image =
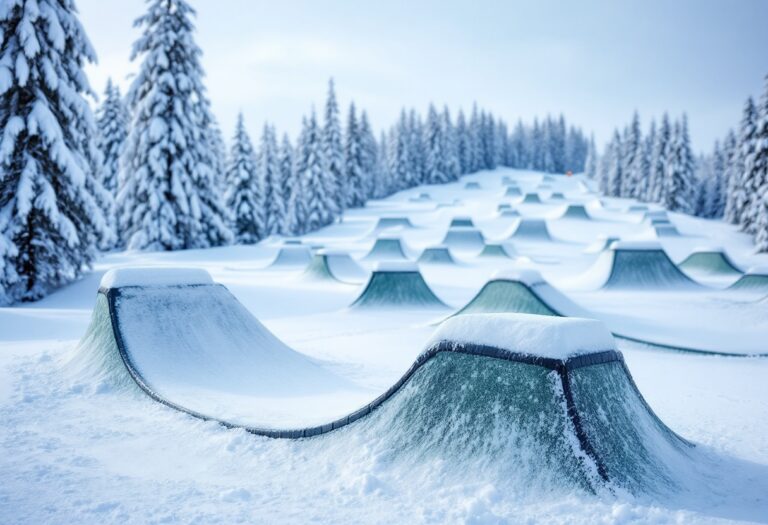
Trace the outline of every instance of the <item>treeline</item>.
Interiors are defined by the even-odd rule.
[[[270,125],[264,125],[257,146],[252,143],[241,115],[228,151],[204,88],[199,46],[194,43],[193,8],[184,0],[149,0],[146,13],[135,22],[143,32],[133,46],[132,58],[142,63],[125,98],[110,81],[95,119],[86,99],[92,94],[82,67],[96,58],[71,2],[28,0],[10,4],[0,11],[3,44],[0,57],[0,241],[0,304],[37,299],[79,276],[102,250],[118,247],[146,250],[176,250],[256,242],[271,234],[300,235],[335,222],[346,208],[361,206],[371,197],[381,197],[418,184],[437,184],[456,180],[460,174],[503,166],[558,172],[582,170],[588,156],[594,160],[594,147],[579,129],[567,126],[562,116],[525,125],[519,121],[511,132],[504,121],[475,106],[468,116],[430,107],[424,118],[413,110],[403,111],[396,124],[376,138],[366,114],[351,105],[342,124],[332,82],[321,120],[312,112],[304,121],[296,143]]]
[[[746,101],[738,131],[730,130],[723,140],[715,143],[712,153],[695,158],[691,150],[686,116],[672,123],[665,113],[658,125],[653,121],[647,134],[643,135],[637,113],[623,132],[615,131],[597,167],[588,162],[587,175],[598,177],[602,191],[611,196],[636,198],[642,201],[659,203],[672,211],[684,212],[706,218],[721,219],[739,226],[741,230],[754,236],[757,252],[768,252],[768,76],[766,76],[764,92],[757,106],[751,96]]]

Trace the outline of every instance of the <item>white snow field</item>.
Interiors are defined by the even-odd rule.
[[[548,176],[532,172],[501,169],[467,176],[455,184],[415,188],[346,213],[342,222],[299,239],[270,238],[258,245],[166,253],[106,253],[88,276],[39,302],[0,310],[0,524],[87,523],[446,523],[479,524],[768,523],[768,356],[768,257],[753,255],[750,239],[730,226],[592,193],[582,177]]]

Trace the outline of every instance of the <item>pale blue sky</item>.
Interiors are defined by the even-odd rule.
[[[746,95],[759,95],[768,67],[768,0],[709,0],[495,1],[403,1],[191,0],[197,11],[197,40],[202,49],[209,93],[226,137],[230,138],[237,112],[242,109],[255,140],[265,119],[295,136],[302,116],[313,106],[322,107],[328,78],[333,75],[344,110],[351,99],[368,110],[375,128],[391,125],[403,104],[423,109],[430,102],[468,108],[475,101],[509,121],[562,111],[569,120],[593,131],[601,146],[615,125],[626,123],[637,108],[645,126],[653,114],[688,112],[695,149],[710,149],[712,142],[737,122]],[[99,65],[88,69],[92,85],[100,93],[108,75],[125,88],[138,65],[129,61],[131,45],[138,34],[131,22],[144,11],[144,0],[77,0],[83,22],[99,56]]]

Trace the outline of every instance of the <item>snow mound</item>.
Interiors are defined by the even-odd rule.
[[[602,322],[589,319],[570,318],[524,314],[494,313],[496,314],[469,314],[450,318],[443,323],[431,339],[432,344],[442,341],[447,341],[485,345],[529,355],[564,360],[574,356],[616,349],[614,338]]]

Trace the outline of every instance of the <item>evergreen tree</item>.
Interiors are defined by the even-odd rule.
[[[618,130],[615,130],[609,150],[610,155],[606,177],[606,188],[605,193],[610,196],[617,197],[621,196],[622,184],[624,175],[623,171],[624,167],[623,157],[624,147]]]
[[[211,126],[214,121],[202,81],[203,73],[199,58],[201,53],[192,36],[194,28],[190,18],[196,13],[185,0],[150,0],[148,13],[136,20],[136,25],[144,28],[142,36],[134,44],[132,59],[142,56],[144,60],[127,96],[133,117],[121,164],[121,186],[118,193],[119,221],[126,244],[132,249],[171,250],[215,246],[231,242],[232,234],[227,225],[227,214],[222,204],[215,171],[220,154],[211,142]]]
[[[443,111],[442,118],[443,147],[445,158],[444,163],[446,175],[448,181],[454,181],[458,180],[461,173],[460,165],[458,157],[458,146],[456,141],[455,130],[452,124],[449,110],[446,105]]]
[[[348,199],[347,195],[348,189],[344,174],[344,155],[342,143],[340,120],[333,79],[329,80],[328,94],[325,109],[325,120],[322,132],[322,150],[329,176],[324,177],[326,185],[324,191],[330,192],[327,196],[330,207],[328,211],[333,220],[340,215]]]
[[[364,146],[362,140],[361,131],[357,120],[355,106],[353,102],[350,106],[345,137],[344,154],[344,159],[345,177],[347,185],[346,198],[346,206],[351,208],[363,206],[366,198],[364,166],[365,158]]]
[[[753,100],[750,96],[745,103],[738,139],[737,155],[734,159],[736,176],[733,181],[733,189],[735,193],[731,196],[732,202],[731,214],[735,220],[735,224],[741,225],[743,230],[748,231],[750,227],[748,216],[748,212],[750,200],[749,189],[750,185],[749,176],[749,171],[746,165],[746,160],[750,158],[755,148],[755,135],[757,127],[757,111]]]
[[[304,205],[304,190],[296,172],[297,163],[294,149],[287,134],[284,133],[279,154],[280,176],[280,186],[285,204],[285,218],[280,227],[279,233],[286,235],[294,234],[302,229],[306,216],[306,209]]]
[[[410,164],[409,149],[409,130],[405,110],[402,110],[399,121],[391,132],[389,139],[388,161],[389,165],[389,176],[390,182],[387,188],[387,194],[406,188],[409,178],[409,168]]]
[[[659,203],[663,201],[665,188],[664,183],[669,151],[671,136],[671,128],[668,115],[665,113],[662,118],[656,135],[656,139],[651,152],[649,174],[649,184],[647,200],[650,202],[655,202]]]
[[[695,188],[694,183],[694,171],[693,158],[691,153],[687,129],[687,120],[684,116],[681,122],[676,122],[673,128],[665,174],[664,185],[664,191],[662,203],[667,210],[685,213],[692,213],[694,209]]]
[[[756,241],[757,252],[768,252],[768,74],[765,78],[764,92],[761,98],[755,135],[755,149],[747,164],[751,171],[751,178],[756,189],[754,217],[755,217]]]
[[[724,142],[723,151],[725,196],[724,194],[725,206],[723,220],[732,224],[737,224],[739,216],[737,207],[738,185],[741,179],[741,174],[739,168],[738,140],[733,130],[729,130]]]
[[[226,196],[226,204],[232,215],[232,229],[236,241],[243,244],[254,244],[266,236],[266,230],[264,208],[265,203],[263,179],[257,165],[257,159],[249,136],[245,128],[243,115],[239,113],[230,154],[225,173],[227,191]],[[266,152],[263,148],[260,155],[262,161]],[[265,137],[269,131],[265,126]]]
[[[765,178],[765,166],[761,164],[761,156],[764,152],[764,145],[760,143],[763,138],[760,130],[763,108],[753,107],[753,113],[750,117],[749,129],[745,131],[745,136],[742,144],[743,166],[743,182],[746,201],[741,220],[742,230],[753,234],[757,234],[757,223],[764,187],[768,182]]]
[[[593,134],[590,139],[588,151],[586,159],[584,172],[588,178],[593,179],[597,176],[598,166],[598,157],[597,153]]]
[[[481,118],[476,104],[474,104],[469,123],[469,135],[470,149],[469,160],[470,168],[468,173],[473,173],[478,171],[484,169],[482,131],[483,133]]]
[[[209,113],[210,120],[208,126],[208,138],[211,146],[213,177],[213,183],[215,188],[222,192],[226,191],[227,150],[220,127],[212,114]]]
[[[120,157],[128,130],[128,123],[129,117],[121,96],[119,88],[109,79],[106,86],[104,100],[97,114],[97,145],[103,157],[103,166],[101,172],[101,181],[105,189],[114,195],[117,189]]]
[[[368,119],[367,113],[362,111],[360,121],[360,131],[363,157],[362,166],[364,177],[365,199],[372,198],[375,193],[375,189],[376,185],[375,181],[378,168],[378,152],[379,148]]]
[[[465,117],[463,111],[459,111],[457,119],[456,131],[457,153],[460,171],[461,174],[466,174],[470,172],[471,162],[471,146],[469,132]]]
[[[510,165],[514,168],[523,169],[529,168],[529,152],[528,147],[529,143],[526,130],[521,120],[519,120],[515,127],[511,140],[512,160]]]
[[[622,168],[622,177],[620,193],[621,197],[637,197],[639,188],[642,182],[644,174],[643,157],[643,144],[638,113],[635,112],[631,123],[625,131],[623,143]]]
[[[334,222],[337,208],[337,187],[338,178],[329,168],[328,160],[325,155],[327,142],[317,123],[314,109],[305,124],[301,141],[298,147],[297,160],[297,174],[302,189],[305,194],[306,218],[302,228],[298,229],[302,233],[316,230]]]
[[[0,143],[0,303],[38,299],[54,289],[78,277],[94,260],[99,244],[108,244],[112,235],[104,210],[108,196],[97,177],[100,155],[95,143],[95,121],[84,95],[92,95],[83,68],[85,62],[95,62],[95,54],[77,17],[74,1],[68,0],[19,0],[3,3],[0,9],[0,29],[2,44],[0,48],[0,127],[3,131]]]
[[[378,150],[378,154],[376,158],[376,168],[374,176],[373,193],[374,198],[384,198],[390,193],[391,183],[391,169],[389,141],[383,130],[380,135]]]
[[[434,105],[430,104],[425,129],[425,145],[427,152],[426,158],[425,183],[430,184],[441,184],[449,181],[445,166],[445,141],[443,135],[443,126]]]
[[[711,172],[712,177],[708,185],[707,192],[707,202],[706,206],[707,212],[707,216],[713,218],[719,218],[723,217],[725,206],[725,196],[726,186],[725,182],[726,162],[723,150],[718,142],[716,142],[714,148],[711,161]]]
[[[407,187],[415,186],[423,183],[425,179],[426,159],[425,154],[423,137],[424,133],[421,120],[414,109],[409,112],[408,123],[408,136],[407,140],[408,146],[408,159],[409,157]]]
[[[292,171],[292,149],[288,137],[284,136],[282,148],[278,147],[275,128],[270,126],[264,129],[268,143],[266,147],[262,145],[263,151],[269,151],[268,161],[262,155],[262,159],[264,168],[262,178],[264,184],[265,206],[265,235],[277,235],[287,233],[287,215],[288,195],[286,194]]]

